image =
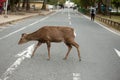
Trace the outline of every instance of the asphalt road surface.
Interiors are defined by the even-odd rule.
[[[55,12],[55,13],[45,16],[35,16],[31,18],[27,19],[8,25],[2,26],[4,27],[0,29],[0,80],[120,80],[120,34],[115,33],[101,25],[95,21],[89,21],[91,20],[87,17],[81,14],[79,14],[71,9],[63,9],[65,10],[60,10]],[[51,48],[51,60],[49,61],[46,60],[48,56],[47,55],[47,49],[46,44],[42,44],[37,50],[33,58],[30,58],[31,51],[33,50],[34,46],[37,42],[33,41],[27,43],[22,45],[18,45],[18,42],[20,38],[22,33],[31,33],[46,25],[63,26],[69,26],[74,28],[76,32],[77,36],[76,36],[75,40],[80,46],[81,57],[82,61],[80,62],[79,62],[76,49],[73,46],[73,48],[69,55],[67,60],[63,60],[67,51],[67,47],[66,46],[63,42],[61,43],[52,43]]]

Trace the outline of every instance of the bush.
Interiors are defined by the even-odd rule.
[[[120,12],[116,13],[118,12],[111,12],[111,16],[112,15],[120,16]]]

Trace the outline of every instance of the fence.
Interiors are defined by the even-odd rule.
[[[101,17],[96,15],[96,16],[98,19],[100,21],[106,24],[111,26],[116,29],[120,31],[120,23],[118,22],[117,22],[104,18]]]

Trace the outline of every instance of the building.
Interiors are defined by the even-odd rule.
[[[30,7],[32,8],[41,9],[43,2],[43,0],[30,0]]]

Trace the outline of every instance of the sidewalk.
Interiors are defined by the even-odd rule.
[[[41,15],[43,15],[44,16],[49,14],[53,12],[54,11],[42,11],[39,13],[26,13],[23,15],[7,15],[7,18],[3,17],[6,15],[0,15],[0,25],[2,25],[16,21],[20,20],[34,16]]]

